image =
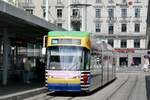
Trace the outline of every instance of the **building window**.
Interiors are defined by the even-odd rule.
[[[73,9],[72,14],[73,17],[80,17],[80,13],[79,9]]]
[[[43,5],[47,4],[46,3],[46,0],[43,0]]]
[[[114,28],[113,24],[109,24],[108,28],[108,32],[109,34],[113,34]]]
[[[57,4],[61,4],[61,0],[57,0]]]
[[[101,16],[101,9],[97,8],[95,9],[96,13],[96,18],[100,18]]]
[[[126,32],[127,30],[127,25],[126,24],[122,24],[121,32]]]
[[[123,17],[127,17],[127,9],[121,9],[121,16]]]
[[[60,28],[62,28],[62,23],[57,23],[57,26]]]
[[[32,3],[32,0],[25,0],[25,2],[29,4]]]
[[[127,1],[126,0],[122,0],[122,3],[127,3]]]
[[[72,3],[79,3],[79,0],[72,0]]]
[[[81,26],[81,22],[77,21],[79,22],[72,21],[71,26],[73,31],[80,31]]]
[[[127,48],[127,40],[123,39],[122,41],[121,39],[121,48]]]
[[[109,44],[113,47],[114,47],[114,43],[113,39],[108,39],[108,44]]]
[[[57,9],[57,17],[61,18],[62,16],[62,9]]]
[[[46,14],[45,9],[43,9],[43,18],[45,18]]]
[[[115,1],[113,0],[108,0],[109,3],[113,3]]]
[[[101,3],[101,0],[96,0],[96,3]]]
[[[135,39],[134,42],[134,48],[140,48],[140,40],[139,39]]]
[[[33,9],[25,9],[25,11],[31,14],[33,14]]]
[[[135,24],[135,32],[140,32],[140,24]]]
[[[100,32],[101,31],[100,24],[99,23],[95,23],[95,32]]]
[[[140,8],[135,8],[135,17],[138,18],[140,17]]]
[[[108,17],[114,17],[114,9],[108,9]]]
[[[140,0],[135,0],[135,3],[140,3]]]

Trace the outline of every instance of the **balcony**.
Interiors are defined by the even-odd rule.
[[[112,3],[111,4],[116,2],[113,1],[115,0],[109,0],[108,3]]]
[[[71,16],[71,21],[81,21],[82,19],[82,17],[80,16]]]
[[[64,8],[65,5],[61,2],[57,2],[56,6],[54,7],[59,8]]]
[[[133,39],[146,39],[146,35],[140,34],[141,35],[137,35],[129,34],[131,35],[127,34],[120,34],[122,33],[117,34],[113,33],[115,34],[111,34],[100,32],[96,32],[92,34],[95,36],[101,38],[108,38],[121,39],[130,39],[128,40]]]
[[[121,8],[128,7],[128,6],[127,2],[124,2],[120,3],[116,3],[116,6],[120,6]]]
[[[117,19],[114,17],[108,17],[106,22],[111,23],[115,23]]]
[[[20,6],[24,8],[34,8],[35,6],[33,2],[20,2]]]
[[[93,22],[96,23],[97,22],[102,23],[104,20],[104,18],[100,18],[102,17],[98,18],[94,18]]]
[[[66,20],[61,17],[57,17],[55,21],[57,23],[64,23],[65,21]]]
[[[80,4],[80,1],[78,0],[73,0],[72,3],[73,4]]]

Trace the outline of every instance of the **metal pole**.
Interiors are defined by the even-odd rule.
[[[9,47],[9,42],[8,44],[9,39],[8,41],[7,29],[5,28],[3,32],[3,85],[6,85],[7,84],[8,70],[8,55],[9,49],[8,51]]]
[[[87,31],[87,5],[85,5],[85,31]],[[85,2],[85,4],[87,4],[87,0]]]
[[[45,5],[45,14],[46,12],[45,16],[45,20],[48,21],[48,16],[49,6],[49,2],[50,1],[46,0]]]
[[[46,46],[45,43],[46,45],[45,41],[47,37],[47,35],[44,35],[43,40],[43,48],[47,47]]]
[[[84,8],[82,8],[82,30],[80,31],[85,31],[85,15]]]

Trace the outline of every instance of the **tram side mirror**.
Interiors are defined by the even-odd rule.
[[[42,55],[46,55],[46,48],[42,48]]]

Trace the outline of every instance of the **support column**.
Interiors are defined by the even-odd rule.
[[[9,44],[8,33],[7,35],[8,31],[6,28],[3,30],[3,79],[2,83],[3,85],[7,85],[8,69],[8,56],[9,48]]]
[[[147,55],[145,54],[141,54],[141,63],[142,67],[141,65],[142,68],[144,64],[144,55]]]
[[[16,61],[15,59],[16,63],[15,61],[16,65],[19,60],[17,59],[19,59],[18,56],[19,58],[18,53],[18,48],[16,44],[15,53],[15,57]]]
[[[120,62],[119,58],[120,59],[119,53],[115,53],[117,54],[116,57],[117,58],[116,61],[117,59],[116,63],[118,64],[116,64],[118,68],[120,67],[119,62]]]
[[[132,54],[133,53],[128,53],[128,67],[131,67],[132,61],[133,61]]]
[[[82,9],[82,22],[81,23],[82,27],[81,31],[85,31],[85,15],[84,6]]]

